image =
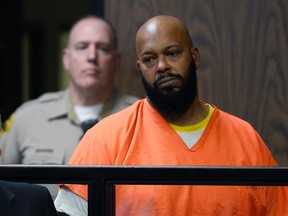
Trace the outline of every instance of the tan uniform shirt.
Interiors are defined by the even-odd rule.
[[[1,162],[7,164],[66,164],[83,135],[79,120],[77,118],[74,112],[70,96],[69,90],[64,91],[53,93],[47,93],[34,100],[25,103],[17,109],[13,116],[13,119],[11,129],[7,134],[2,136],[0,140],[2,148]],[[115,89],[111,97],[106,101],[100,114],[100,120],[105,117],[122,109],[134,103],[139,98],[132,96],[122,94]]]
[[[66,90],[61,92],[49,93],[44,94],[37,99],[29,101],[20,106],[13,115],[10,131],[1,135],[0,142],[0,146],[2,150],[2,154],[0,157],[1,162],[7,164],[67,164],[70,157],[83,135],[80,123],[75,114],[71,100],[70,91]],[[99,115],[99,120],[133,104],[139,98],[132,96],[122,94],[115,89],[112,95],[105,103]],[[58,186],[54,184],[44,184],[49,190],[54,200],[58,192]]]

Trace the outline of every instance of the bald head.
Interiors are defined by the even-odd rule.
[[[68,46],[70,45],[75,35],[80,33],[85,34],[84,29],[83,31],[83,26],[86,28],[94,28],[96,32],[97,31],[105,31],[105,32],[110,40],[113,47],[113,48],[117,49],[118,43],[116,32],[116,31],[112,25],[109,21],[97,16],[92,15],[88,15],[86,16],[85,16],[76,21],[72,27],[69,33],[68,40]]]
[[[154,17],[150,19],[141,26],[138,31],[136,35],[136,47],[137,55],[139,56],[143,47],[143,44],[146,44],[153,40],[157,39],[158,41],[159,42],[171,36],[172,37],[173,35],[174,40],[175,40],[180,43],[184,43],[189,49],[193,46],[191,38],[187,29],[185,25],[178,19],[176,17],[163,15],[159,15]]]

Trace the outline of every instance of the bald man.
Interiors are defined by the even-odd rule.
[[[137,32],[136,41],[137,64],[139,68],[146,94],[146,98],[112,116],[105,118],[85,135],[73,154],[69,164],[74,165],[89,164],[94,165],[132,165],[157,166],[161,165],[178,166],[208,165],[219,166],[277,166],[272,155],[256,131],[247,122],[220,110],[215,106],[200,100],[198,94],[196,71],[201,63],[198,50],[193,43],[187,29],[183,23],[175,17],[167,16],[156,16],[147,21]],[[245,186],[148,186],[118,185],[116,189],[116,216],[141,215],[173,216],[177,215],[194,216],[207,215],[211,216],[218,215],[224,216],[239,215],[268,216],[284,215],[285,192],[283,187]],[[60,185],[61,189],[55,201],[57,210],[68,215],[87,215],[87,186],[66,184]]]
[[[3,146],[1,160],[4,164],[67,164],[68,161],[83,135],[91,126],[105,117],[118,111],[134,103],[138,98],[133,96],[124,94],[117,90],[115,86],[115,77],[119,69],[121,62],[121,55],[118,50],[117,39],[116,33],[112,25],[107,21],[101,18],[89,15],[81,18],[73,25],[69,34],[68,43],[63,53],[63,64],[69,75],[69,87],[64,91],[47,93],[34,100],[25,103],[17,109],[10,121],[11,127],[10,131],[4,131],[0,141],[0,146]],[[53,196],[56,196],[58,188],[54,186]]]
[[[121,62],[121,55],[117,49],[117,37],[114,29],[109,22],[101,18],[93,16],[85,16],[76,22],[71,29],[68,40],[67,48],[65,48],[63,55],[63,64],[69,75],[69,85],[68,89],[64,91],[44,94],[37,99],[26,103],[14,113],[10,131],[4,132],[6,134],[3,152],[2,163],[18,164],[66,164],[83,135],[81,124],[87,120],[92,119],[100,120],[107,116],[120,110],[134,103],[138,98],[129,95],[125,95],[116,90],[115,85],[115,76],[119,69]]]

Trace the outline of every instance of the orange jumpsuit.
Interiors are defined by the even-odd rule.
[[[276,162],[268,149],[258,134],[247,122],[220,110],[215,107],[214,112],[200,140],[190,149],[186,145],[165,119],[147,102],[144,98],[126,109],[106,118],[88,131],[76,149],[69,163],[79,165],[89,165],[93,164],[102,165],[140,165],[155,166],[166,165],[191,166],[195,165],[206,166],[277,166]],[[229,216],[233,215],[254,216],[262,216],[266,215],[277,216],[285,215],[280,204],[285,201],[284,187],[260,186],[171,186],[167,185],[149,186],[122,185],[116,187],[116,215],[153,216],[172,216],[176,215],[197,216]],[[75,193],[87,200],[87,185],[65,185]]]

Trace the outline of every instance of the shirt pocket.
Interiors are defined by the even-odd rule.
[[[64,164],[65,159],[65,155],[64,153],[51,148],[36,148],[35,149],[31,149],[31,150],[26,152],[25,156],[23,159],[23,163],[26,164]]]

